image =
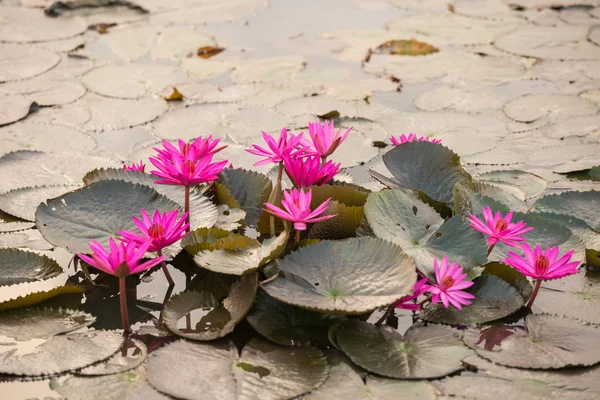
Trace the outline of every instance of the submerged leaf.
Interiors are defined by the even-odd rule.
[[[63,271],[56,261],[44,255],[40,255],[35,253],[18,249],[0,248],[0,286],[18,284],[18,283],[39,281],[49,279],[60,275]]]

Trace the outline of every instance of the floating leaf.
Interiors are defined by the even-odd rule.
[[[341,242],[323,241],[297,250],[278,262],[280,273],[279,278],[263,286],[267,293],[276,299],[288,304],[316,311],[352,314],[360,314],[391,303],[401,297],[411,293],[416,279],[415,266],[411,259],[396,246],[380,239],[365,237],[349,239]]]
[[[25,341],[33,339],[46,339],[59,334],[71,332],[80,328],[91,325],[96,319],[92,315],[78,311],[62,309],[40,308],[22,308],[13,310],[4,311],[0,313],[0,334],[20,341]]]
[[[176,87],[172,86],[168,85],[170,86],[165,87],[161,92],[162,97],[166,100],[169,101],[180,101],[184,99],[184,95],[181,93],[179,91]]]
[[[429,44],[412,39],[410,40],[391,40],[383,43],[373,49],[373,53],[380,54],[400,55],[419,56],[440,52],[438,48]]]
[[[449,327],[438,325],[423,326],[419,324],[411,326],[403,336],[393,329],[387,326],[376,326],[365,322],[354,320],[348,320],[340,325],[334,332],[336,344],[358,365],[379,375],[400,379],[420,379],[441,377],[462,369],[461,359],[473,353],[462,344],[458,332]]]
[[[255,330],[268,339],[279,344],[289,346],[307,346],[313,344],[328,345],[328,338],[327,334],[329,326],[342,321],[346,318],[335,314],[324,314],[285,304],[277,301],[263,291],[258,294],[253,307],[246,318]]]
[[[302,348],[283,347],[255,338],[245,346],[240,357],[234,344],[228,340],[210,343],[195,343],[187,341],[178,341],[156,351],[150,359],[148,366],[148,381],[160,391],[182,399],[202,399],[209,398],[232,399],[274,399],[293,398],[315,389],[323,383],[327,377],[329,370],[325,357],[316,349],[308,347]],[[202,365],[203,369],[198,369],[197,365]]]
[[[97,376],[119,374],[138,367],[145,361],[148,353],[148,348],[144,343],[136,339],[131,338],[127,338],[123,346],[127,347],[116,353],[110,358],[104,362],[89,366],[77,372],[77,375],[84,376]]]
[[[0,81],[4,82],[20,80],[30,78],[41,74],[51,69],[59,63],[61,59],[59,55],[53,52],[42,49],[36,46],[19,46],[1,43],[0,46]]]
[[[44,238],[54,245],[62,247],[72,253],[86,253],[90,251],[88,242],[93,239],[99,241],[102,245],[107,246],[110,238],[115,236],[121,230],[135,231],[136,227],[131,217],[140,214],[140,209],[155,210],[162,212],[181,209],[178,205],[148,186],[121,181],[108,180],[95,183],[79,190],[48,201],[47,205],[43,204],[38,207],[36,214],[36,223]]]
[[[36,209],[41,203],[76,189],[81,185],[55,185],[49,186],[26,187],[9,191],[0,195],[0,209],[8,214],[27,221],[34,221]]]
[[[438,323],[453,324],[463,324],[467,325],[475,323],[482,323],[502,318],[507,316],[519,310],[524,304],[526,300],[518,293],[516,289],[503,280],[493,275],[484,274],[474,279],[474,285],[464,291],[474,295],[475,299],[470,300],[471,304],[463,307],[461,311],[453,306],[446,308],[440,303],[426,306],[420,316],[426,320]]]
[[[505,191],[501,188],[496,186],[480,182],[472,181],[469,186],[472,190],[482,195],[493,199],[498,202],[515,211],[526,212],[529,207],[520,198],[525,198],[524,192],[519,194],[519,198]]]
[[[518,170],[498,170],[484,173],[479,176],[479,180],[492,184],[505,184],[515,186],[524,191],[526,198],[533,198],[543,193],[546,189],[548,185],[547,181],[543,178],[532,173]]]
[[[600,204],[600,191],[593,190],[585,192],[569,191],[558,194],[553,194],[545,196],[537,200],[533,206],[532,211],[543,212],[551,212],[569,215],[582,219],[593,229],[600,231],[600,213],[598,212]]]
[[[473,348],[482,357],[499,364],[519,368],[554,369],[563,368],[569,366],[588,366],[600,362],[600,350],[596,345],[599,332],[597,327],[577,320],[545,314],[536,314],[525,317],[525,327],[502,340],[500,351],[490,351],[477,347],[475,343],[479,335],[479,329],[474,328],[467,331],[464,339],[466,344]]]
[[[311,208],[315,208],[329,198],[347,206],[363,206],[367,200],[368,193],[363,190],[359,190],[358,186],[350,184],[338,183],[328,184],[320,186],[314,186],[310,187],[312,195]]]
[[[11,285],[26,282],[31,282],[49,279],[58,276],[63,271],[56,261],[44,255],[40,255],[32,252],[16,249],[0,248],[0,286],[7,285]]]
[[[36,292],[5,301],[0,304],[0,310],[7,310],[9,309],[25,307],[37,304],[57,296],[67,294],[81,294],[86,291],[83,287],[72,285],[65,285],[45,291]]]
[[[0,29],[0,41],[5,42],[15,42],[24,43],[49,41],[67,38],[81,34],[87,29],[87,25],[84,19],[77,17],[61,19],[49,18],[39,10],[20,7],[3,7],[3,17],[5,21]]]
[[[35,228],[35,223],[31,222],[22,222],[18,221],[10,222],[4,222],[0,220],[0,234],[18,232],[30,229]]]
[[[504,113],[510,118],[516,121],[521,122],[530,123],[542,118],[549,118],[553,121],[562,117],[580,117],[590,115],[594,115],[598,113],[598,107],[593,101],[573,95],[559,94],[527,94],[506,103],[503,108]]]
[[[492,198],[476,192],[470,188],[457,183],[454,187],[453,193],[454,201],[454,213],[458,215],[466,215],[473,213],[481,218],[483,214],[483,209],[489,206],[494,211],[500,211],[504,214],[511,210],[510,208],[498,201]]]
[[[493,275],[510,284],[525,300],[529,299],[533,291],[533,287],[527,278],[511,266],[497,262],[491,262],[483,266],[483,274]]]
[[[335,215],[335,217],[324,221],[318,222],[312,225],[309,231],[309,238],[336,239],[343,239],[356,236],[356,232],[360,225],[364,215],[363,206],[347,206],[336,201],[331,201],[322,216],[329,215]]]
[[[467,185],[472,181],[471,176],[462,168],[459,156],[444,146],[423,141],[405,143],[395,147],[383,156],[384,163],[397,182],[400,187],[422,190],[432,199],[451,204],[453,200],[453,188],[456,183]]]
[[[246,223],[251,226],[255,226],[258,222],[259,216],[263,207],[263,203],[266,202],[272,189],[272,184],[270,180],[266,175],[251,171],[227,168],[222,171],[219,175],[218,182],[226,187],[239,205],[236,207],[241,207],[246,213]],[[227,204],[231,207],[233,205]]]
[[[174,333],[180,336],[196,340],[213,340],[224,336],[230,333],[238,322],[244,317],[252,305],[256,292],[258,278],[256,272],[240,277],[230,285],[229,293],[224,299],[220,299],[211,291],[186,291],[172,297],[164,307],[161,315],[166,326]],[[185,327],[185,318],[181,327],[179,321],[189,313],[194,320],[198,320],[194,327]]]

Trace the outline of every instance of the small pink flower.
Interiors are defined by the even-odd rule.
[[[328,199],[311,212],[310,206],[312,198],[312,193],[310,189],[306,192],[302,189],[293,188],[289,191],[283,191],[284,198],[281,202],[284,208],[284,210],[270,203],[264,203],[266,208],[265,211],[282,219],[290,221],[294,223],[294,228],[299,231],[307,229],[306,223],[313,223],[326,220],[334,217],[336,215],[328,215],[319,217],[326,209],[331,199]]]
[[[227,163],[227,160],[211,163],[212,159],[212,155],[207,155],[194,161],[193,159],[185,159],[181,156],[177,154],[171,153],[168,155],[159,152],[158,157],[150,157],[150,161],[158,170],[151,171],[151,173],[163,179],[154,181],[155,183],[162,184],[178,185],[189,186],[205,182],[209,182],[217,179],[219,174],[224,168]],[[190,149],[190,153],[194,153],[196,150]]]
[[[440,144],[442,139],[438,139],[430,138],[427,136],[421,136],[419,139],[414,133],[410,133],[407,137],[404,133],[396,138],[392,136],[390,139],[393,145],[396,146],[405,143],[416,141],[425,141],[430,142],[434,144]]]
[[[467,274],[463,274],[463,268],[454,263],[448,264],[448,256],[446,255],[439,266],[437,259],[434,259],[434,267],[436,283],[431,283],[427,285],[427,290],[432,293],[432,303],[435,304],[441,301],[447,309],[450,303],[460,310],[462,306],[471,304],[469,300],[476,297],[462,290],[470,287],[475,283],[465,280]]]
[[[185,236],[185,231],[189,225],[185,223],[187,217],[187,213],[183,214],[181,218],[177,222],[178,210],[163,213],[162,216],[158,210],[155,211],[152,221],[144,208],[141,211],[142,217],[142,221],[135,217],[131,217],[141,233],[137,233],[126,231],[121,231],[117,233],[123,237],[121,240],[144,243],[150,240],[151,244],[147,251],[158,251],[176,242]]]
[[[119,244],[112,238],[109,239],[109,252],[101,244],[94,240],[88,244],[94,253],[89,256],[84,254],[77,254],[81,259],[90,265],[109,274],[114,275],[121,278],[125,276],[138,273],[151,268],[157,265],[163,261],[164,257],[158,257],[140,264],[141,260],[151,244],[149,241],[143,243],[131,242],[123,242]]]
[[[127,165],[125,164],[123,165],[123,169],[129,171],[138,171],[144,174],[145,166],[141,160],[139,164],[132,163],[131,165]]]
[[[190,160],[195,161],[206,156],[211,156],[227,147],[228,146],[222,146],[217,148],[220,139],[213,140],[211,135],[205,139],[201,136],[196,138],[192,143],[187,143],[179,138],[178,143],[178,149],[169,142],[165,140],[162,141],[163,149],[157,148],[152,148],[160,154],[162,154],[169,158],[173,155],[177,155],[185,160]]]
[[[469,214],[468,220],[474,229],[488,236],[487,243],[494,246],[499,240],[509,246],[515,247],[519,247],[519,242],[525,241],[525,237],[517,236],[533,230],[533,227],[528,227],[522,220],[516,223],[511,223],[513,213],[511,210],[504,218],[499,211],[494,215],[489,205],[483,211],[485,223],[472,214]]]
[[[330,160],[322,165],[319,156],[308,157],[304,159],[298,158],[293,158],[289,156],[284,156],[284,165],[286,173],[294,185],[298,188],[302,188],[309,187],[314,185],[321,186],[330,181],[339,172],[340,163],[335,164]]]
[[[298,134],[297,136],[290,134],[288,140],[288,134],[286,128],[283,128],[277,142],[274,138],[263,131],[262,135],[269,149],[267,149],[255,144],[252,145],[253,148],[246,149],[247,152],[265,158],[253,164],[256,166],[272,163],[278,163],[282,162],[285,155],[288,155],[294,158],[296,157],[305,155],[304,147],[300,145],[303,133]]]
[[[403,309],[416,311],[420,309],[420,304],[415,304],[411,301],[415,300],[428,291],[427,282],[428,284],[428,279],[424,278],[416,282],[413,289],[413,294],[408,296],[403,297],[398,300],[393,304],[395,308],[399,308]]]
[[[335,132],[333,121],[325,121],[324,125],[319,122],[308,122],[308,128],[311,139],[302,138],[300,142],[303,145],[312,153],[316,153],[321,157],[327,157],[333,153],[346,138],[352,129],[352,127],[347,129],[345,133],[341,136],[341,129]]]
[[[536,280],[547,280],[558,279],[568,275],[578,273],[578,266],[582,263],[578,261],[569,262],[574,253],[573,249],[559,258],[559,247],[549,247],[544,251],[537,245],[533,251],[527,243],[523,243],[521,248],[524,250],[525,258],[513,252],[507,251],[509,257],[503,261],[517,270],[522,274],[531,277]]]

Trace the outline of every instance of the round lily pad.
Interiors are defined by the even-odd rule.
[[[582,219],[593,229],[600,231],[600,214],[598,206],[600,203],[600,191],[591,190],[586,192],[569,191],[554,195],[554,194],[545,196],[537,200],[533,207],[533,211],[550,212],[569,215]]]
[[[0,107],[3,111],[0,115],[0,126],[10,124],[26,117],[29,113],[33,104],[32,101],[20,95],[14,95],[12,96],[7,96],[0,98]]]
[[[0,44],[0,81],[4,82],[13,81],[30,78],[48,71],[60,62],[60,56],[56,53],[45,50],[38,47],[20,45]]]
[[[324,241],[301,248],[287,256],[277,264],[280,270],[278,279],[263,286],[267,293],[276,299],[285,303],[315,311],[350,314],[360,314],[391,303],[403,296],[410,294],[416,280],[415,263],[396,246],[383,240],[369,237],[361,237],[338,242],[332,241]]]
[[[478,193],[471,188],[460,184],[456,184],[453,191],[454,201],[454,213],[458,215],[467,215],[472,213],[482,218],[483,213],[483,209],[489,206],[495,211],[501,211],[502,213],[506,213],[510,211],[510,208],[494,198]]]
[[[338,347],[351,358],[354,363],[366,369],[379,375],[400,379],[421,379],[441,377],[457,371],[463,368],[460,360],[473,353],[462,344],[459,333],[451,328],[440,325],[414,325],[409,328],[404,336],[388,326],[376,326],[365,322],[354,320],[348,320],[340,325],[333,334]]]
[[[34,339],[47,339],[58,334],[70,332],[89,325],[95,322],[96,318],[89,314],[78,311],[62,309],[38,308],[22,308],[0,312],[0,334],[20,341],[24,341]]]
[[[165,305],[161,315],[165,324],[173,333],[186,338],[197,340],[213,340],[224,336],[231,332],[239,321],[246,315],[253,303],[258,282],[258,276],[255,272],[240,277],[230,285],[229,292],[225,298],[219,298],[218,294],[211,291],[186,291],[172,297]],[[185,316],[189,313],[195,323],[193,327],[185,327]],[[179,323],[181,319],[181,327]]]
[[[148,353],[148,349],[146,345],[139,340],[131,338],[127,338],[123,344],[125,348],[115,354],[104,362],[95,364],[79,370],[76,374],[82,376],[97,376],[119,374],[138,367],[145,361]]]
[[[0,210],[21,219],[28,221],[34,221],[36,209],[41,203],[76,189],[81,185],[53,185],[49,186],[26,187],[9,191],[0,195]]]
[[[85,292],[84,287],[73,285],[64,285],[45,291],[39,291],[19,296],[0,302],[0,310],[5,310],[26,307],[40,303],[57,296],[69,294],[81,294]]]
[[[503,110],[508,117],[516,121],[521,122],[530,123],[544,117],[549,118],[553,120],[565,116],[571,117],[593,115],[598,113],[598,107],[593,101],[576,96],[568,95],[556,95],[542,94],[544,95],[529,94],[515,99],[505,104]]]
[[[240,357],[235,346],[231,341],[219,341],[210,343],[195,343],[187,341],[179,341],[158,350],[150,357],[148,367],[148,380],[155,388],[178,398],[195,400],[208,398],[231,399],[266,399],[293,398],[315,389],[323,383],[327,377],[329,368],[325,358],[319,350],[310,347],[300,348],[283,347],[255,338],[246,345]],[[198,369],[197,365],[203,365],[203,369]]]
[[[81,34],[87,29],[87,25],[83,19],[78,17],[68,18],[63,19],[49,18],[42,10],[19,7],[3,7],[2,13],[4,22],[0,28],[0,41],[5,42],[41,42],[67,38]]]
[[[519,310],[524,304],[526,299],[521,296],[514,287],[503,280],[493,275],[484,274],[474,279],[474,285],[464,291],[474,295],[475,299],[470,300],[471,304],[463,307],[462,310],[452,307],[445,308],[442,303],[434,304],[430,304],[425,307],[420,317],[426,320],[438,323],[453,324],[465,324],[482,323],[502,318],[507,316]]]
[[[433,199],[449,203],[453,202],[452,190],[456,183],[468,184],[472,178],[461,166],[460,157],[442,145],[423,141],[407,143],[397,146],[383,156],[384,163],[397,182],[402,187],[421,190]]]
[[[246,318],[255,330],[268,339],[279,344],[289,346],[304,346],[312,344],[328,344],[328,327],[344,320],[344,316],[333,314],[320,313],[289,305],[277,301],[263,291],[258,294],[253,307]]]
[[[596,347],[599,331],[597,327],[578,320],[546,314],[527,315],[525,322],[525,327],[502,340],[500,351],[489,351],[476,346],[476,342],[479,335],[479,329],[474,328],[467,331],[464,338],[465,343],[476,351],[478,355],[496,363],[512,367],[539,369],[557,369],[569,366],[588,366],[600,362],[600,348]]]
[[[136,227],[132,220],[132,215],[139,215],[142,208],[151,211],[158,210],[162,212],[181,209],[178,205],[149,187],[122,181],[101,181],[76,191],[48,201],[48,205],[42,203],[38,208],[36,214],[36,223],[44,238],[53,244],[64,248],[72,253],[88,253],[90,249],[88,244],[93,238],[107,247],[110,236],[114,237],[121,230],[136,231]]]
[[[318,222],[312,225],[309,231],[309,237],[313,238],[330,239],[334,240],[339,239],[343,239],[356,236],[356,232],[360,225],[363,219],[364,213],[362,206],[348,206],[335,200],[330,202],[322,216],[329,215],[335,215],[335,217],[327,220]]]
[[[7,285],[11,285],[26,282],[32,282],[49,279],[58,276],[63,271],[56,261],[46,256],[23,250],[6,248],[0,248],[0,286]]]
[[[218,182],[226,187],[238,204],[246,213],[245,222],[251,226],[256,226],[264,203],[267,201],[272,189],[272,184],[269,178],[265,175],[257,172],[238,169],[227,168],[222,171],[219,176]]]

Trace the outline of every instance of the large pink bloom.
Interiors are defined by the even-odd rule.
[[[168,155],[159,152],[158,157],[150,157],[151,162],[158,170],[151,171],[151,173],[163,179],[155,181],[155,183],[164,184],[190,186],[200,183],[212,181],[218,179],[217,175],[222,171],[227,163],[227,160],[211,163],[212,159],[212,155],[206,155],[198,159],[194,157],[186,159],[177,154],[171,153]],[[194,148],[190,148],[188,154],[193,156],[195,152]]]
[[[302,138],[300,142],[303,145],[312,153],[316,153],[321,157],[327,157],[333,153],[346,138],[352,129],[352,127],[346,130],[346,131],[342,136],[340,128],[336,134],[333,121],[326,121],[322,124],[319,122],[308,122],[308,128],[311,139]]]
[[[518,247],[520,242],[525,241],[525,237],[519,236],[534,229],[528,226],[522,221],[515,223],[511,223],[513,213],[511,210],[504,218],[499,211],[494,215],[489,205],[483,211],[485,223],[478,218],[474,214],[469,214],[468,220],[473,228],[482,233],[488,236],[487,243],[494,246],[499,240],[509,246]]]
[[[399,308],[403,309],[416,311],[420,309],[420,305],[412,302],[420,296],[427,292],[428,288],[427,284],[429,280],[425,278],[417,281],[414,286],[413,290],[413,294],[408,296],[403,297],[396,301],[393,305],[395,308]]]
[[[537,245],[533,251],[527,243],[521,244],[525,255],[525,259],[514,252],[508,251],[509,257],[504,260],[505,263],[516,269],[522,274],[531,277],[536,280],[547,280],[558,279],[568,275],[578,273],[578,266],[582,263],[578,261],[569,262],[574,253],[573,249],[559,258],[559,247],[549,247],[544,251]]]
[[[262,135],[269,149],[267,149],[255,144],[252,145],[253,148],[246,149],[247,152],[265,158],[253,164],[256,166],[272,163],[278,163],[282,162],[285,155],[288,155],[294,158],[305,155],[305,151],[303,146],[300,143],[303,133],[298,134],[297,136],[290,134],[288,140],[288,134],[286,128],[283,128],[277,141],[274,138],[263,131]]]
[[[167,212],[161,215],[156,209],[152,221],[144,208],[141,211],[142,217],[142,221],[135,217],[131,217],[141,233],[136,233],[128,231],[121,231],[117,233],[123,237],[123,240],[144,243],[150,240],[151,244],[147,251],[158,251],[176,242],[185,236],[185,231],[189,225],[185,223],[187,217],[187,213],[183,214],[181,218],[177,222],[178,210]]]
[[[125,164],[123,165],[123,169],[129,171],[138,171],[142,173],[144,172],[145,168],[145,166],[141,160],[139,164],[132,163],[131,165],[127,165]]]
[[[327,220],[334,217],[336,215],[328,215],[319,217],[326,209],[331,199],[328,199],[311,212],[310,206],[312,198],[312,193],[310,189],[306,192],[302,189],[293,188],[289,192],[284,190],[283,194],[284,198],[281,202],[284,208],[284,210],[270,203],[264,203],[266,208],[265,211],[282,219],[290,221],[294,223],[294,228],[299,231],[307,229],[306,224]]]
[[[164,257],[158,257],[140,264],[142,258],[151,245],[150,241],[142,243],[132,242],[122,242],[118,244],[112,237],[109,241],[109,252],[101,244],[94,240],[88,244],[94,253],[89,256],[84,254],[77,254],[81,259],[90,265],[109,274],[121,277],[138,273],[151,268],[157,265],[163,261]]]
[[[457,308],[462,309],[462,305],[467,305],[471,304],[469,300],[476,297],[462,290],[470,287],[475,283],[465,280],[467,274],[463,274],[463,268],[454,263],[448,264],[448,256],[446,255],[439,266],[437,259],[434,259],[434,267],[436,283],[431,283],[427,285],[427,290],[432,293],[432,303],[436,304],[441,301],[447,309],[450,303]]]
[[[193,142],[187,143],[179,138],[178,143],[178,149],[169,142],[165,140],[162,141],[163,149],[157,148],[152,148],[160,154],[164,154],[167,158],[171,158],[173,155],[177,155],[185,160],[190,160],[195,161],[206,156],[211,156],[227,147],[227,146],[216,147],[221,139],[212,139],[212,134],[204,140],[202,136],[197,137]]]
[[[325,184],[331,180],[339,172],[340,163],[335,164],[330,160],[322,165],[320,158],[316,156],[304,158],[293,158],[289,156],[284,156],[284,165],[286,173],[294,185],[298,188],[303,188],[315,185],[320,186]]]
[[[397,146],[401,144],[416,141],[425,141],[430,142],[435,144],[439,144],[441,143],[441,139],[436,139],[430,138],[426,136],[417,137],[414,133],[410,133],[407,137],[404,133],[396,138],[392,136],[390,140],[394,146]]]

